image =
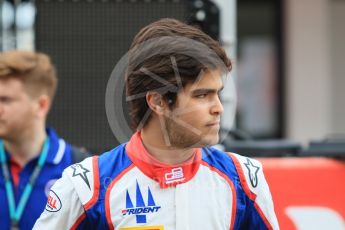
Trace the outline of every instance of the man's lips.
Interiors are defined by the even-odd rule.
[[[216,126],[220,126],[220,121],[215,121],[213,122],[207,123],[207,126],[213,127]]]

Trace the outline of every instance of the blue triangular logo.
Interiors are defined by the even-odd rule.
[[[124,216],[128,216],[135,215],[136,217],[136,222],[139,223],[147,223],[146,216],[147,214],[154,213],[158,212],[158,211],[161,207],[162,206],[157,206],[154,200],[150,187],[148,187],[147,207],[145,204],[140,187],[137,181],[136,182],[136,203],[134,207],[133,203],[131,197],[130,197],[128,189],[127,188],[126,195],[126,209],[122,210],[123,217]]]

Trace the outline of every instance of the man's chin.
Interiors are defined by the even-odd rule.
[[[215,145],[219,143],[219,135],[213,135],[211,136],[207,136],[201,139],[200,144],[200,146],[198,147],[211,146]]]
[[[5,135],[4,134],[6,133],[2,132],[1,127],[0,129],[0,139],[3,139]]]
[[[9,138],[9,134],[6,130],[2,129],[1,128],[0,126],[0,139],[4,139],[2,140],[7,139]]]

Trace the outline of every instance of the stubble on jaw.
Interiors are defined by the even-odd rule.
[[[212,145],[217,143],[207,143],[211,141],[204,140],[204,132],[195,128],[194,129],[196,130],[193,130],[188,127],[187,127],[179,122],[175,122],[179,119],[173,116],[166,116],[165,115],[164,120],[165,125],[164,126],[165,130],[163,133],[168,136],[164,138],[169,138],[169,143],[171,147],[179,148],[184,149],[198,147],[203,147],[207,145]],[[213,135],[219,135],[217,131],[217,133]]]

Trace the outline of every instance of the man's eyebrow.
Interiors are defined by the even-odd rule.
[[[222,87],[218,89],[212,88],[201,88],[193,90],[192,93],[193,95],[197,94],[208,93],[218,93],[224,89],[224,86],[222,86]]]

